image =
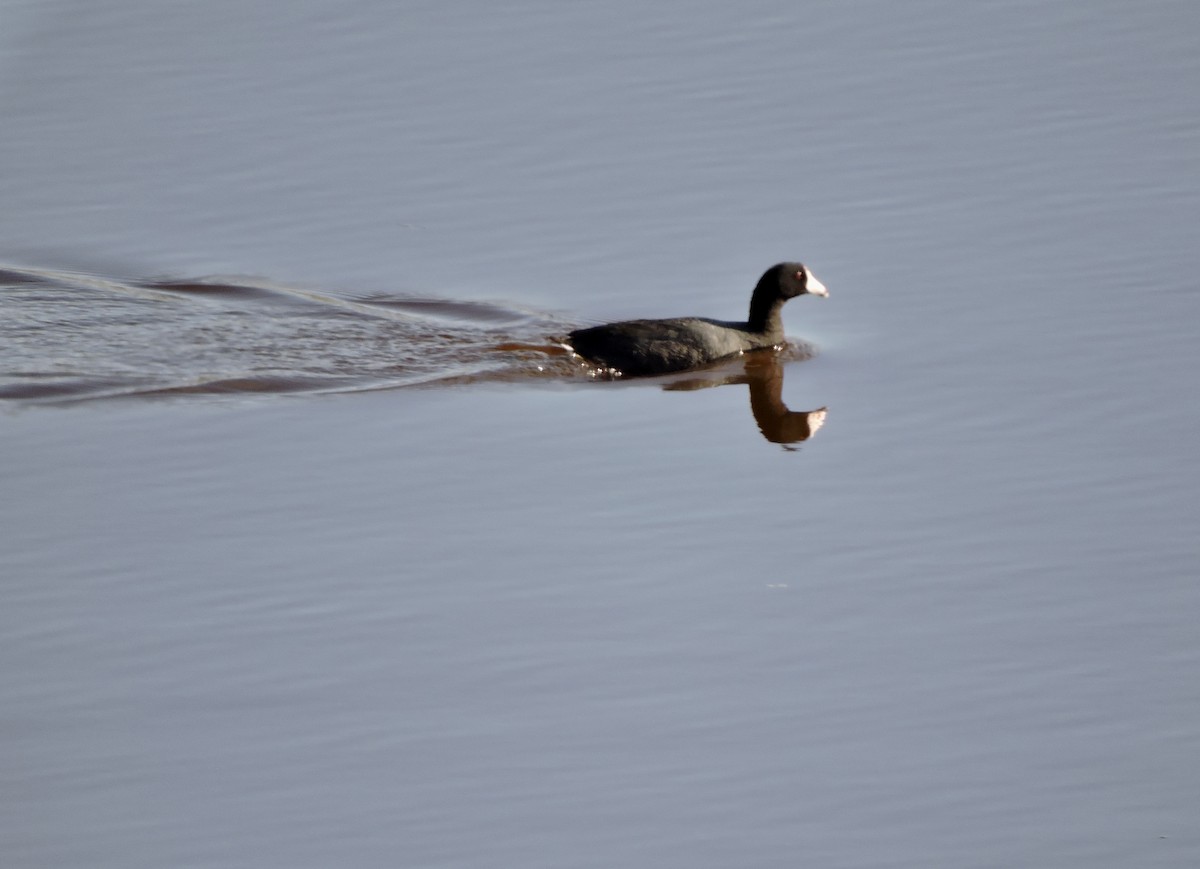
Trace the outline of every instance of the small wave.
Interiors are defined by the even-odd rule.
[[[458,301],[380,292],[355,294],[304,289],[252,278],[126,279],[55,270],[0,266],[0,346],[6,347],[0,378],[0,399],[48,403],[130,397],[225,396],[335,392],[578,376],[579,368],[563,358],[551,336],[565,333],[571,325],[549,313],[487,301]]]

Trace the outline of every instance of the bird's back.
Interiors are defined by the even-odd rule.
[[[569,342],[576,353],[597,364],[616,369],[629,376],[666,374],[704,365],[755,347],[752,336],[743,324],[722,322],[700,318],[676,318],[670,319],[624,321],[570,332]]]

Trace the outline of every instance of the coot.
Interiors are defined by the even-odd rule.
[[[780,309],[788,299],[806,294],[828,297],[828,291],[802,263],[780,263],[764,272],[751,296],[748,322],[728,322],[702,318],[649,319],[625,321],[570,332],[568,342],[575,353],[592,363],[627,376],[652,376],[687,370],[748,351],[773,347],[785,341]]]

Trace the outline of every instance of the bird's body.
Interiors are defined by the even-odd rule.
[[[782,306],[788,299],[804,294],[827,296],[826,288],[800,263],[783,263],[768,269],[758,283],[751,299],[749,320],[742,322],[729,322],[697,317],[631,320],[577,330],[570,333],[568,341],[574,352],[595,365],[629,376],[650,376],[678,372],[708,364],[749,351],[773,347],[785,341],[781,312]]]
[[[748,329],[744,323],[724,322],[699,318],[673,318],[654,320],[634,320],[577,330],[570,334],[570,344],[576,353],[588,360],[627,375],[660,374],[686,370],[703,364],[782,342],[782,333],[774,340],[766,339]]]

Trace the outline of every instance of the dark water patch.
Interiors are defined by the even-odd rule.
[[[0,286],[35,286],[47,282],[45,278],[35,273],[4,268],[0,267]]]
[[[381,294],[357,296],[353,300],[362,304],[411,314],[420,317],[441,319],[459,322],[497,325],[514,325],[544,316],[532,312],[518,310],[508,306],[483,302],[465,302],[427,298],[403,298]]]
[[[182,395],[229,395],[263,393],[285,394],[290,393],[313,393],[327,391],[337,391],[355,386],[357,382],[351,379],[290,376],[261,376],[227,378],[182,385],[142,390],[128,394],[143,397]]]
[[[47,374],[42,375],[18,373],[13,375],[5,375],[0,382],[0,399],[27,401],[77,400],[115,395],[137,388],[137,384],[130,380],[112,380],[99,378],[77,377]]]
[[[259,301],[274,302],[280,300],[281,294],[273,291],[269,288],[238,283],[232,283],[221,280],[156,280],[141,282],[138,285],[147,289],[189,296],[196,296],[230,300],[242,302],[249,301]]]
[[[545,319],[548,315],[494,302],[464,301],[416,296],[405,296],[383,292],[361,293],[326,292],[287,286],[259,279],[243,278],[236,281],[222,278],[208,278],[199,280],[158,280],[134,283],[142,289],[237,303],[253,303],[304,309],[306,315],[318,310],[332,316],[373,316],[388,319],[436,321],[494,327],[511,326]]]

